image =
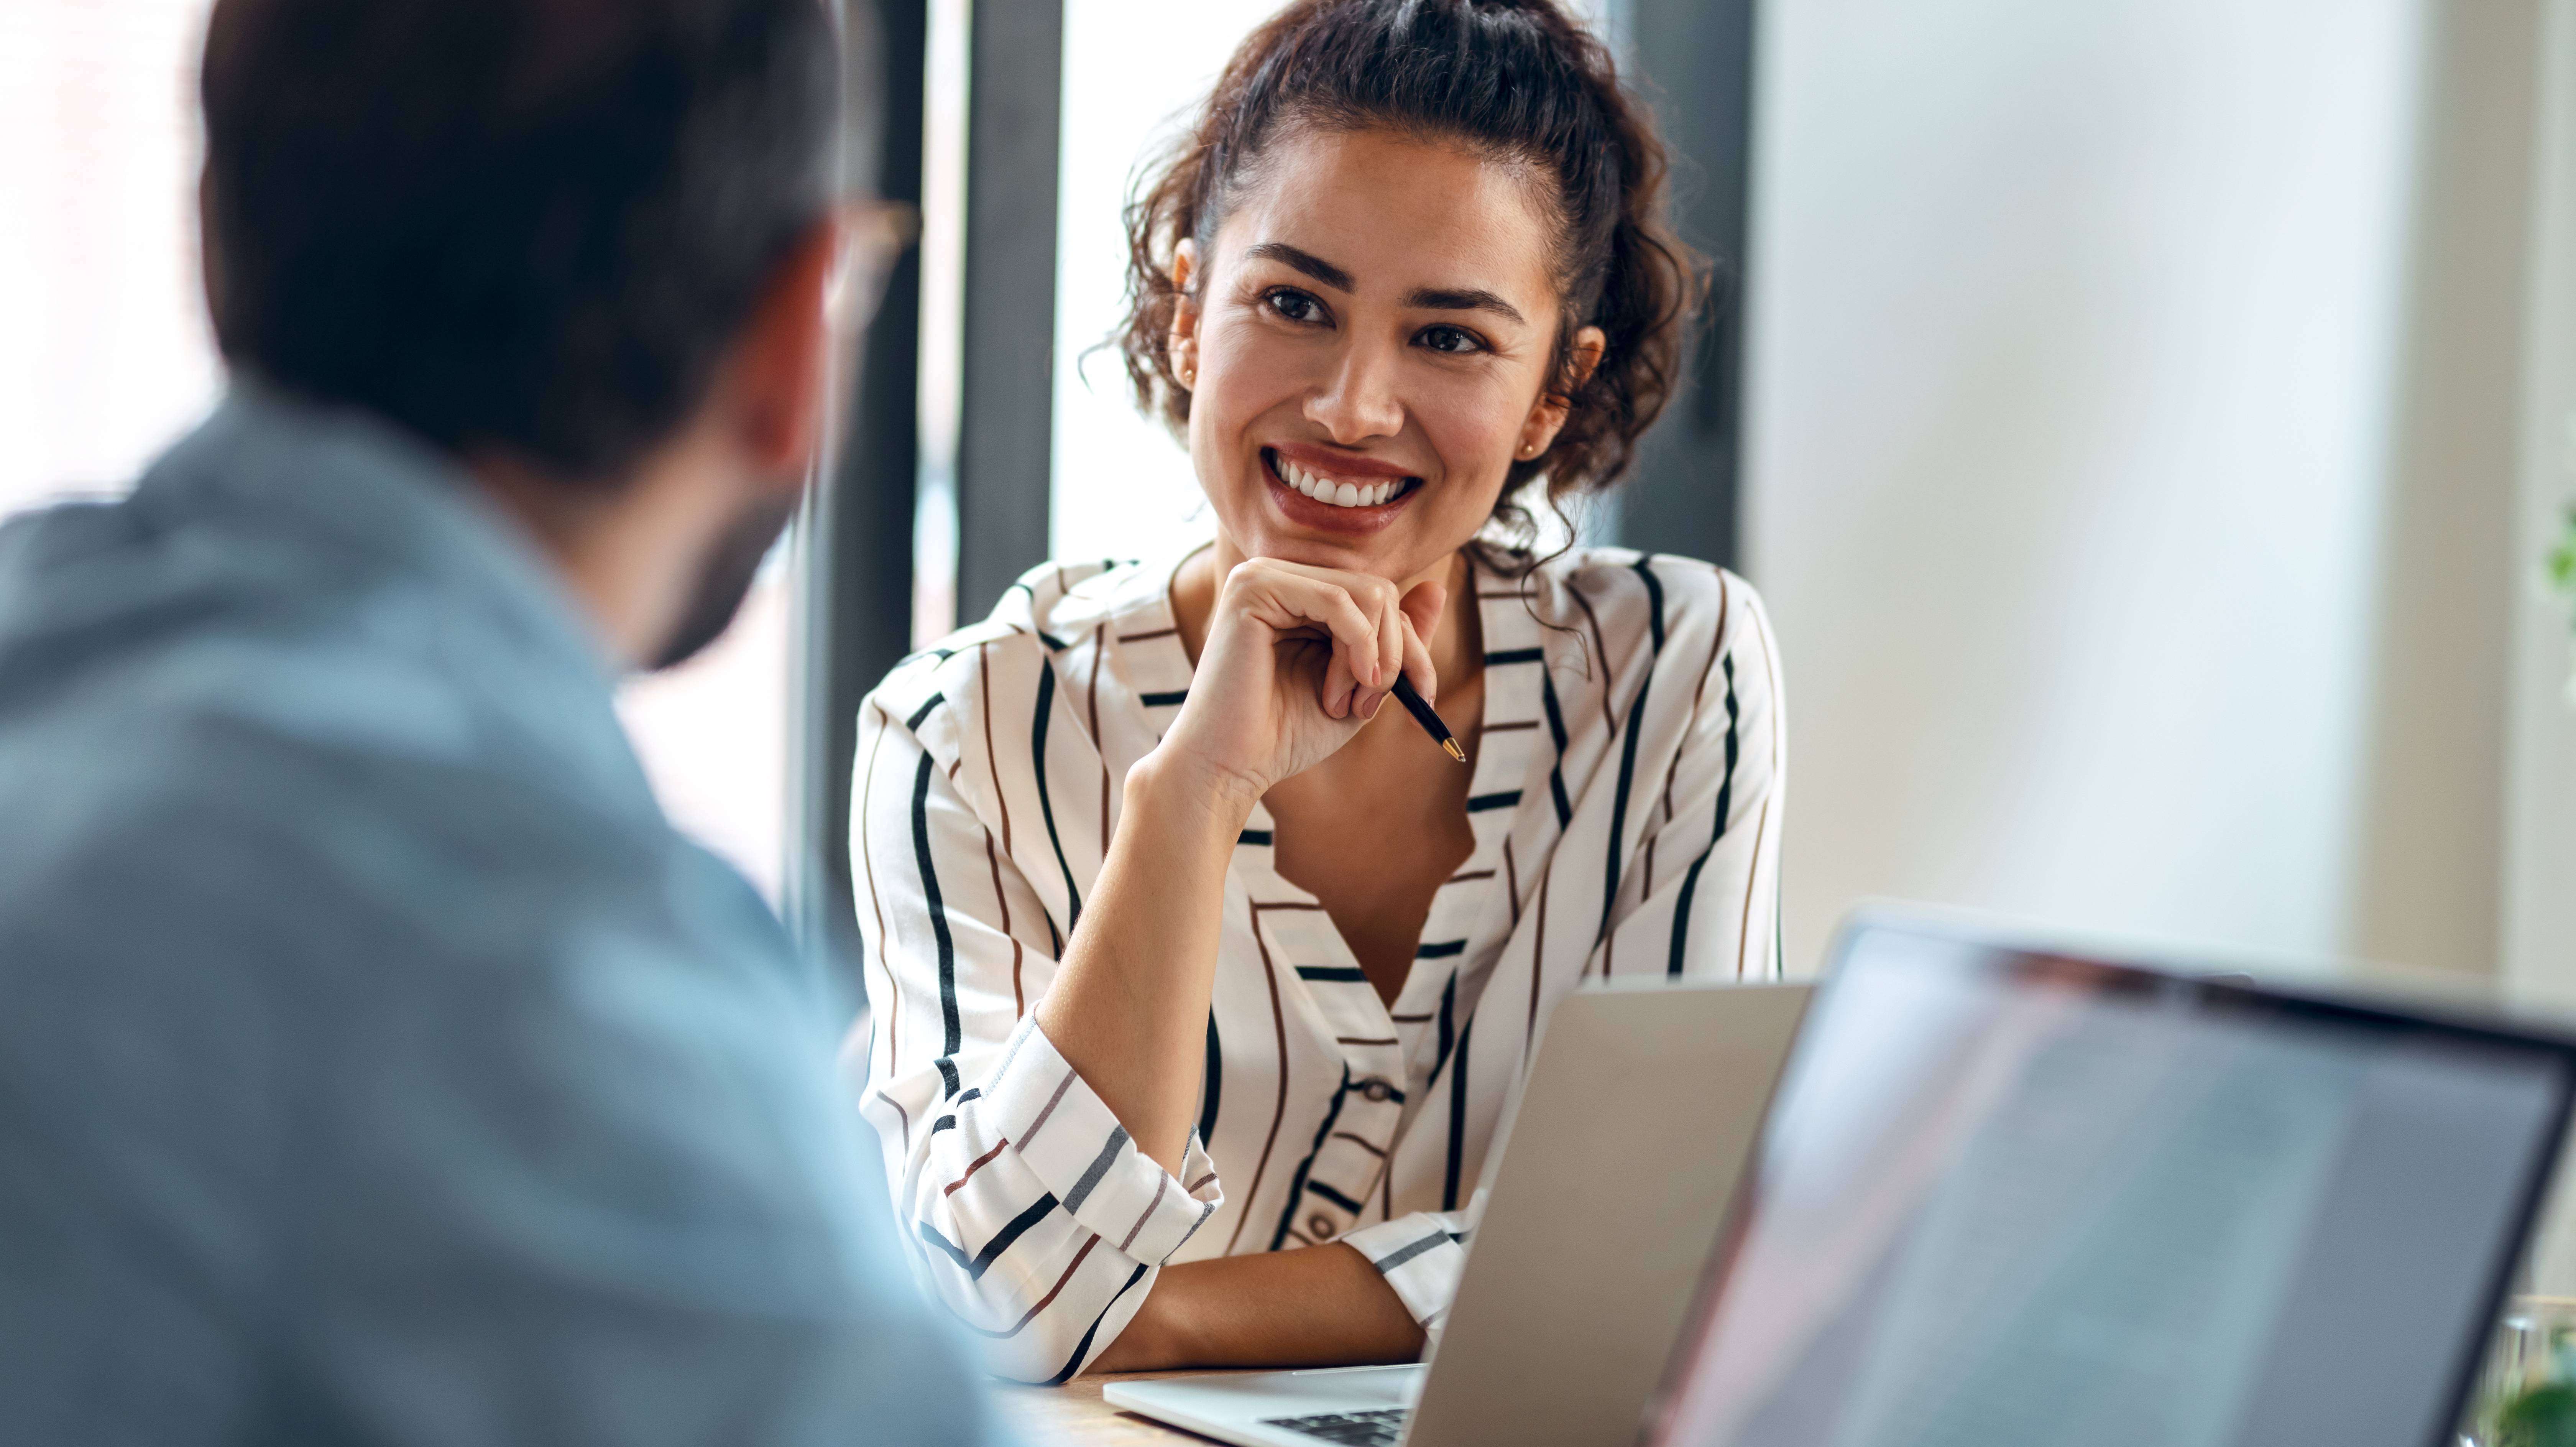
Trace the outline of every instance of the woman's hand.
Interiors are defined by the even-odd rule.
[[[1187,703],[1164,742],[1127,772],[1124,810],[1097,880],[1047,992],[1034,1007],[1040,1026],[1147,1155],[1173,1173],[1181,1170],[1199,1101],[1205,1028],[1222,922],[1226,872],[1244,817],[1274,783],[1302,771],[1348,742],[1381,704],[1401,670],[1428,699],[1436,683],[1422,639],[1432,634],[1445,603],[1445,588],[1426,581],[1406,593],[1373,576],[1256,558],[1236,566],[1219,587]]]
[[[1401,672],[1428,702],[1436,698],[1436,679],[1423,640],[1433,634],[1446,602],[1444,587],[1427,581],[1403,593],[1381,577],[1255,557],[1238,565],[1222,580],[1188,699],[1158,752],[1186,761],[1247,808],[1273,785],[1314,765],[1345,745],[1381,708]]]

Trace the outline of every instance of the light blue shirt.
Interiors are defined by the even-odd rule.
[[[986,1432],[980,1390],[895,1254],[882,1180],[834,1070],[830,994],[748,884],[667,825],[612,710],[612,675],[556,575],[451,462],[386,427],[245,386],[117,503],[62,506],[0,527],[0,1441],[35,1443],[974,1443]]]

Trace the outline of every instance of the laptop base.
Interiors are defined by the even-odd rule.
[[[1104,1388],[1103,1399],[1111,1405],[1243,1447],[1316,1447],[1348,1439],[1357,1434],[1335,1431],[1334,1424],[1312,1423],[1319,1430],[1298,1430],[1279,1423],[1314,1418],[1409,1409],[1419,1395],[1425,1368],[1418,1364],[1180,1377],[1111,1383]]]

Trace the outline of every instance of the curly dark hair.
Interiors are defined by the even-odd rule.
[[[1141,409],[1160,416],[1185,439],[1191,394],[1176,378],[1166,347],[1179,293],[1171,281],[1173,255],[1183,238],[1207,252],[1238,185],[1283,127],[1383,128],[1469,145],[1498,158],[1530,166],[1552,180],[1557,242],[1553,260],[1563,308],[1553,366],[1568,417],[1548,451],[1512,464],[1493,516],[1505,532],[1527,537],[1532,519],[1520,500],[1528,483],[1543,478],[1547,505],[1608,487],[1629,467],[1636,443],[1676,389],[1686,326],[1706,293],[1709,267],[1667,224],[1666,153],[1646,106],[1621,85],[1608,49],[1549,0],[1296,0],[1249,35],[1224,69],[1191,132],[1145,172],[1125,212],[1129,245],[1126,322],[1115,338]],[[1574,378],[1571,340],[1585,324],[1601,328],[1606,346],[1588,377]]]

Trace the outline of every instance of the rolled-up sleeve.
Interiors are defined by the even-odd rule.
[[[1140,1151],[1108,1107],[1048,1040],[1029,1011],[1055,970],[1056,933],[1034,891],[956,789],[927,727],[939,710],[933,693],[903,718],[873,702],[861,724],[852,843],[873,1014],[845,1064],[863,1073],[862,1106],[884,1142],[896,1210],[925,1288],[984,1342],[989,1369],[1017,1381],[1066,1381],[1116,1339],[1151,1290],[1154,1275],[1223,1204],[1216,1170],[1194,1134],[1177,1177]]]
[[[1464,1267],[1472,1211],[1409,1214],[1350,1233],[1343,1240],[1370,1261],[1427,1333],[1442,1325]]]

